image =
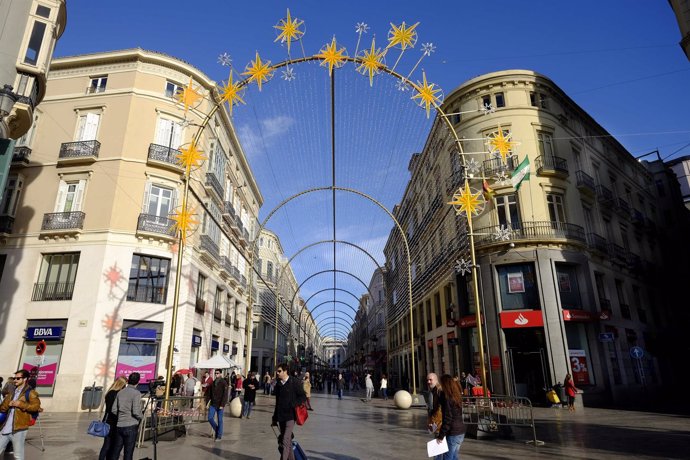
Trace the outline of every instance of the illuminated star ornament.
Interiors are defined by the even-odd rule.
[[[218,58],[218,62],[221,66],[228,67],[232,64],[232,60],[230,55],[227,53],[221,53]]]
[[[185,114],[191,106],[192,108],[202,96],[194,87],[192,78],[190,78],[188,85],[183,88],[179,89],[175,95],[177,101],[184,106]]]
[[[417,36],[416,27],[420,24],[418,22],[411,26],[407,26],[404,21],[401,25],[397,26],[391,23],[391,28],[388,34],[388,39],[389,43],[387,48],[398,47],[403,51],[408,47],[412,48],[416,44]]]
[[[188,235],[192,231],[193,227],[197,226],[199,222],[195,217],[195,210],[189,210],[185,208],[181,208],[180,210],[175,212],[171,217],[174,222],[173,226],[176,232],[180,232],[181,238],[184,243]]]
[[[356,24],[356,32],[359,34],[367,33],[369,29],[369,27],[366,23],[362,22],[360,22]]]
[[[485,103],[481,108],[482,113],[485,115],[489,115],[494,113],[495,112],[495,108],[489,103]]]
[[[513,229],[506,226],[502,225],[495,231],[494,235],[494,239],[498,241],[506,241],[510,240],[513,234]]]
[[[293,67],[287,66],[286,65],[286,69],[282,72],[282,79],[289,82],[295,80],[296,76],[295,72]]]
[[[498,132],[490,134],[487,144],[491,153],[498,153],[502,160],[503,164],[507,164],[507,158],[511,152],[512,148],[518,143],[512,141],[512,133],[505,134],[499,125]]]
[[[382,53],[380,48],[377,49],[375,45],[375,38],[373,38],[371,48],[370,50],[364,50],[360,55],[361,64],[357,67],[357,71],[363,74],[369,73],[370,86],[373,86],[373,79],[374,75],[379,73],[381,68],[384,67],[383,60],[385,53]]]
[[[454,206],[457,214],[463,214],[468,216],[480,214],[485,203],[481,192],[475,192],[471,191],[467,182],[466,182],[463,189],[461,189],[453,195],[453,200],[447,204]]]
[[[404,92],[409,90],[408,81],[404,78],[396,81],[396,87],[399,91]]]
[[[322,60],[320,65],[329,67],[329,75],[332,75],[332,71],[334,67],[337,68],[341,67],[345,62],[347,57],[345,47],[339,49],[334,35],[332,41],[328,44],[324,46],[316,56]]]
[[[457,259],[455,267],[455,271],[461,275],[470,274],[472,270],[472,266],[471,261],[462,258],[458,260]]]
[[[274,42],[280,41],[282,43],[287,43],[287,47],[288,55],[290,52],[291,42],[299,40],[304,35],[304,31],[300,30],[300,26],[305,22],[296,18],[292,19],[289,8],[287,10],[287,17],[280,20],[278,24],[273,27],[279,31],[278,35]]]
[[[191,143],[188,147],[180,148],[180,154],[177,155],[177,158],[188,174],[192,168],[200,165],[206,158],[202,151],[198,149],[194,143]]]
[[[465,165],[465,169],[467,173],[470,178],[479,173],[480,172],[482,167],[480,163],[474,158],[470,158],[466,163]]]
[[[423,55],[428,56],[430,56],[434,51],[435,53],[436,46],[431,43],[424,43],[422,46],[422,51]]]
[[[430,116],[430,109],[432,105],[435,107],[439,105],[443,96],[440,88],[437,88],[435,84],[427,82],[426,74],[423,71],[423,81],[416,84],[415,87],[418,93],[411,97],[413,100],[418,99],[418,103],[421,107],[425,107],[427,118]]]
[[[268,81],[273,76],[274,70],[270,65],[271,61],[262,62],[258,52],[256,52],[256,59],[246,66],[245,71],[241,74],[249,76],[249,82],[256,82],[260,91],[262,88],[262,83]]]
[[[240,83],[234,83],[232,73],[230,73],[229,78],[227,83],[221,90],[221,101],[229,103],[230,111],[231,116],[233,106],[240,103],[245,104],[245,102],[242,98],[242,94],[243,88]]]

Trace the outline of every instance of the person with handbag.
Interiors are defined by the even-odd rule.
[[[271,426],[280,426],[280,434],[278,438],[279,445],[282,446],[281,455],[281,460],[293,460],[295,459],[292,447],[292,434],[295,423],[295,411],[297,406],[306,403],[306,396],[301,382],[296,378],[290,378],[287,365],[285,364],[279,364],[276,369],[277,381],[275,389],[276,401]]]
[[[260,384],[256,377],[255,372],[250,372],[248,379],[243,383],[243,385],[245,392],[244,398],[243,409],[241,417],[251,418],[252,409],[255,403],[257,389],[259,388]]]
[[[311,406],[310,397],[311,399],[311,389],[312,387],[310,379],[310,373],[306,372],[303,379],[303,387],[306,397],[306,405],[308,410],[311,411],[314,409]]]
[[[17,371],[12,379],[15,387],[13,392],[6,395],[0,405],[0,455],[3,454],[9,442],[12,442],[15,460],[24,460],[24,446],[29,426],[31,426],[32,414],[40,412],[41,408],[38,393],[27,384],[31,374],[26,370],[22,369]]]
[[[442,421],[436,436],[437,443],[442,443],[445,437],[449,449],[446,453],[436,456],[434,460],[458,460],[460,447],[464,439],[466,431],[466,426],[463,421],[461,387],[449,374],[445,374],[441,377],[440,384],[439,400],[442,416]]]
[[[116,396],[111,413],[116,416],[117,435],[115,445],[111,453],[110,460],[117,460],[124,447],[124,460],[133,460],[133,456],[139,424],[143,417],[143,413],[141,403],[141,394],[137,388],[141,375],[137,372],[133,372],[128,377],[128,385],[124,389],[120,390]]]
[[[116,379],[106,393],[105,398],[105,412],[103,422],[109,426],[109,432],[104,438],[102,447],[99,454],[99,460],[108,460],[110,457],[110,453],[115,445],[117,437],[117,417],[112,412],[113,405],[119,391],[126,387],[127,383],[127,377],[121,376]]]

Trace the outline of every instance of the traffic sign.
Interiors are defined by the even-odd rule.
[[[605,332],[607,333],[600,333],[599,336],[599,341],[602,342],[614,342],[615,336],[614,338],[614,334],[610,332]]]
[[[630,356],[633,358],[637,359],[641,359],[644,355],[644,351],[641,347],[637,346],[633,346],[630,350]]]

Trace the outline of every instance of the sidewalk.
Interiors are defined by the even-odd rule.
[[[462,459],[512,459],[569,458],[582,459],[665,458],[676,459],[687,458],[690,444],[690,419],[683,416],[655,413],[590,408],[574,413],[559,409],[536,408],[537,438],[546,444],[536,449],[524,442],[532,438],[530,430],[515,429],[515,440],[465,440],[461,449]],[[391,399],[385,401],[376,398],[364,403],[359,396],[346,394],[341,401],[334,395],[312,393],[313,412],[309,412],[309,419],[303,427],[297,427],[295,435],[311,460],[426,459],[426,443],[430,438],[425,430],[426,414],[424,407],[397,411]],[[198,458],[229,458],[245,460],[278,458],[276,443],[270,424],[274,400],[261,394],[257,396],[257,405],[251,419],[224,418],[225,431],[222,442],[212,443],[208,424],[193,425],[187,436],[174,441],[161,441],[158,445],[158,457],[167,460]],[[41,418],[47,452],[41,453],[38,426],[32,427],[27,439],[26,460],[71,459],[80,460],[97,459],[102,440],[85,434],[89,422],[98,418],[98,413],[43,413]],[[144,448],[135,450],[135,459],[154,458],[151,443],[147,442]]]

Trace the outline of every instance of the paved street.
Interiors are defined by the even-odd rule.
[[[524,443],[532,437],[529,430],[517,429],[514,440],[466,440],[461,449],[461,457],[465,459],[569,458],[584,459],[653,458],[687,458],[690,444],[690,421],[687,416],[589,408],[573,414],[561,409],[536,408],[537,437],[546,444],[538,449]],[[296,429],[296,435],[310,459],[333,460],[404,459],[426,459],[425,443],[429,438],[424,430],[425,412],[423,408],[415,408],[405,411],[396,410],[391,401],[376,400],[368,404],[355,397],[345,397],[341,402],[334,396],[315,394],[312,398],[314,409],[306,425]],[[260,394],[255,412],[250,420],[225,417],[225,435],[221,442],[213,443],[207,424],[194,426],[186,437],[173,441],[161,441],[158,446],[158,457],[166,460],[198,458],[269,459],[277,458],[276,442],[269,424],[273,400]],[[30,431],[26,460],[49,459],[96,459],[101,444],[100,439],[85,435],[87,424],[97,416],[86,414],[42,414],[46,451],[42,454],[36,426]],[[136,451],[135,459],[154,456],[148,441],[144,447]]]

